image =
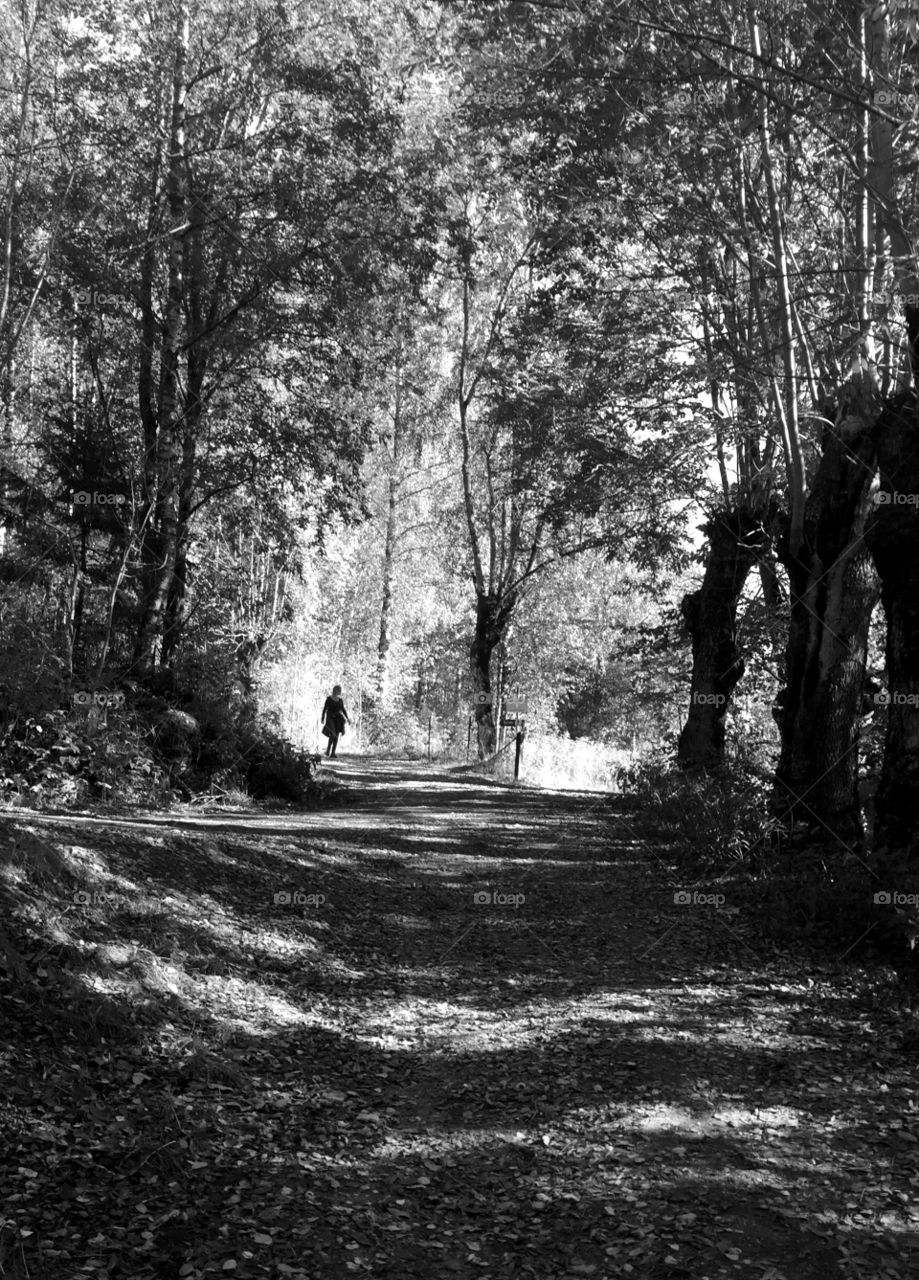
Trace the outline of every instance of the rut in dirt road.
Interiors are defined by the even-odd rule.
[[[31,829],[99,883],[116,884],[124,900],[63,918],[42,969],[50,976],[40,1008],[22,1003],[4,982],[4,1009],[10,1012],[8,1211],[42,1242],[41,1276],[160,1276],[427,1277],[825,1277],[910,1276],[917,1258],[912,1190],[919,1178],[909,1064],[878,1032],[864,974],[774,952],[741,912],[709,903],[705,885],[684,905],[666,856],[617,798],[497,786],[467,773],[340,757],[330,769],[344,786],[335,807],[307,814],[157,814],[134,818],[29,817]],[[44,1131],[51,1150],[39,1182],[20,1172],[36,1163],[24,1134]],[[67,1247],[55,1258],[51,1222],[65,1227]]]

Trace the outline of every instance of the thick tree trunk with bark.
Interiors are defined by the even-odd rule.
[[[884,765],[876,802],[875,838],[879,849],[892,854],[906,849],[915,856],[919,849],[916,826],[919,779],[919,564],[919,414],[915,389],[919,384],[919,268],[912,226],[912,170],[914,161],[909,142],[887,112],[873,112],[871,118],[871,163],[869,175],[878,215],[877,242],[889,239],[890,260],[904,308],[911,387],[878,418],[874,434],[880,477],[879,501],[866,535],[881,581],[881,595],[887,619],[886,653],[889,702]],[[892,62],[891,5],[865,6],[867,33],[866,47],[876,84],[895,84]],[[907,211],[900,209],[901,192]]]
[[[776,774],[776,794],[783,814],[848,844],[859,844],[862,838],[858,783],[858,752],[869,625],[880,590],[863,537],[871,508],[871,487],[874,467],[869,414],[864,404],[849,413],[838,413],[836,429],[826,432],[821,460],[805,506],[804,541],[796,555],[784,546],[781,556],[790,576],[791,606],[784,688],[780,696],[781,755]]]
[[[477,592],[476,605],[476,623],[474,635],[470,648],[470,668],[474,693],[492,693],[491,672],[491,656],[505,637],[516,600],[515,594],[505,595]],[[493,705],[475,708],[478,748],[478,758],[483,759],[493,754],[496,748],[496,729]]]
[[[881,581],[881,596],[887,620],[886,658],[889,702],[883,771],[876,799],[877,822],[875,832],[878,847],[891,851],[919,850],[917,819],[919,812],[919,403],[913,393],[880,417],[875,434],[881,486],[866,537]]]
[[[682,768],[715,768],[722,762],[725,738],[725,719],[731,695],[744,670],[744,663],[736,639],[736,617],[739,598],[748,575],[767,545],[768,535],[760,518],[749,512],[725,512],[715,516],[706,526],[710,548],[701,589],[684,596],[681,608],[692,641],[693,667],[689,714],[679,738],[678,761]]]

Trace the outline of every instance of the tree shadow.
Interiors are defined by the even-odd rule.
[[[843,1254],[861,1274],[912,1274],[917,1250],[899,1209],[918,1162],[908,1139],[909,1063],[882,1063],[870,1026],[853,1023],[848,998],[805,989],[792,968],[770,965],[737,942],[732,958],[722,949],[731,932],[709,912],[677,910],[665,868],[636,865],[635,846],[535,849],[560,813],[584,811],[473,796],[460,834],[447,810],[425,853],[415,853],[410,831],[377,829],[379,854],[361,846],[368,828],[350,818],[321,842],[301,825],[231,826],[216,836],[188,824],[111,822],[94,847],[100,881],[122,889],[125,902],[81,916],[50,952],[55,969],[33,1002],[2,978],[4,1009],[16,1012],[4,1075],[16,1115],[55,1152],[37,1183],[26,1178],[36,1139],[16,1140],[7,1181],[23,1219],[42,1241],[33,1274],[68,1280],[102,1251],[117,1256],[111,1278],[176,1275],[189,1258],[245,1278],[270,1274],[415,1276],[758,1275],[771,1266],[788,1280],[844,1275]],[[77,1257],[45,1253],[44,1223],[64,1219]],[[486,822],[519,824],[489,846],[471,815],[481,803]],[[827,1028],[820,1038],[795,1027],[802,1010]],[[323,903],[274,902],[275,893],[323,895]],[[127,1017],[125,1035],[98,1017],[105,1008]],[[525,895],[515,906],[493,900],[503,890]],[[39,940],[21,937],[33,963]]]

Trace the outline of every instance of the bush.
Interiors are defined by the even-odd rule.
[[[241,752],[240,766],[250,793],[259,800],[272,797],[300,804],[308,803],[315,794],[314,777],[316,756],[295,747],[271,729],[254,726],[242,734],[240,742]]]
[[[689,774],[649,758],[620,774],[621,785],[628,788],[658,834],[671,841],[675,864],[689,874],[704,872],[732,878],[735,896],[742,895],[748,909],[770,935],[785,938],[807,938],[844,953],[881,953],[902,967],[919,942],[919,910],[910,905],[876,904],[873,895],[879,890],[919,896],[919,877],[913,857],[859,853],[830,838],[823,842],[803,823],[791,829],[771,813],[772,778],[768,770],[734,759],[716,774]]]
[[[53,803],[71,805],[114,798],[122,802],[150,805],[166,804],[172,796],[168,769],[151,751],[148,728],[135,716],[111,711],[101,720],[68,710],[59,709],[41,716],[17,716],[8,722],[0,734],[0,793],[7,804],[32,805]]]
[[[0,725],[0,801],[10,805],[78,805],[106,800],[157,807],[171,804],[178,796],[186,800],[219,788],[222,794],[241,789],[260,799],[273,797],[303,804],[314,796],[313,758],[281,738],[267,718],[255,718],[239,705],[233,709],[189,692],[172,690],[171,697],[126,683],[123,706],[83,711],[72,707],[68,691],[60,690],[51,700],[57,707],[39,715],[7,703],[5,724]]]
[[[688,868],[720,871],[744,869],[754,876],[762,874],[771,864],[776,848],[788,830],[769,812],[770,781],[768,775],[753,765],[735,763],[714,774],[687,773],[651,757],[619,773],[619,785],[632,792],[658,832],[673,843],[677,863]]]

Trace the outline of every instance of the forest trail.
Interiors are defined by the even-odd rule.
[[[335,807],[313,812],[152,814],[128,818],[20,814],[14,820],[64,859],[69,903],[46,925],[47,947],[16,937],[33,978],[25,993],[0,972],[3,1013],[0,1275],[58,1280],[163,1280],[170,1276],[458,1278],[749,1277],[790,1280],[916,1275],[919,1162],[912,1064],[894,1043],[862,971],[777,952],[731,904],[675,903],[676,882],[664,855],[624,805],[600,795],[518,789],[434,766],[342,757],[324,768],[344,785]],[[105,898],[72,907],[75,882]]]

